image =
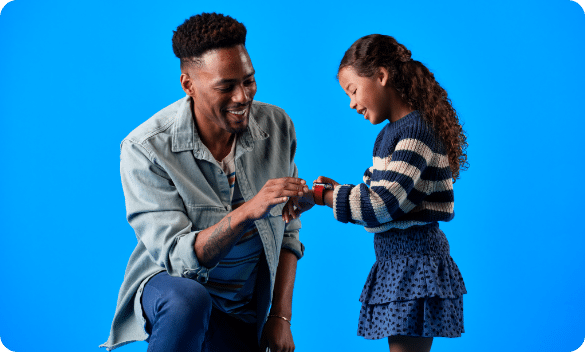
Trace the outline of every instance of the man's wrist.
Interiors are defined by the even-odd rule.
[[[254,218],[252,211],[249,211],[249,203],[250,201],[246,202],[245,202],[237,208],[232,211],[235,212],[244,220],[242,221],[248,224],[251,223],[259,219]]]
[[[273,314],[271,313],[267,316],[267,320],[271,318],[274,318],[283,320],[287,322],[290,326],[292,325],[291,321],[291,317],[288,318],[282,315],[277,314]]]

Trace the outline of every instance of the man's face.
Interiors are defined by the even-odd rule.
[[[207,52],[201,57],[202,65],[193,65],[183,72],[188,74],[191,82],[187,90],[184,84],[184,89],[193,99],[193,107],[196,120],[200,129],[204,129],[213,133],[222,133],[221,129],[230,133],[237,133],[245,130],[248,125],[251,104],[257,89],[252,64],[246,49],[241,44],[233,47],[212,50]]]

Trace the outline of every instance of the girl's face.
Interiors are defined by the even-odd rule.
[[[354,68],[347,66],[340,70],[338,75],[339,83],[343,89],[350,98],[350,108],[355,110],[374,125],[378,124],[391,118],[391,102],[392,98],[387,86],[388,74],[386,70],[381,68],[375,76],[371,77],[362,77],[356,74]]]

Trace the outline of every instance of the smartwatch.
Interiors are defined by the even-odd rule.
[[[325,205],[325,203],[324,194],[325,190],[330,190],[334,188],[332,184],[328,183],[320,183],[314,182],[313,185],[313,190],[314,200],[317,205]]]

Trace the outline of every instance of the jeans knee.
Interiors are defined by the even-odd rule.
[[[207,290],[204,286],[197,282],[189,279],[185,279],[186,281],[181,285],[169,286],[164,295],[165,309],[171,310],[176,318],[182,317],[187,320],[198,319],[205,317],[208,319],[211,313],[212,305],[212,300]]]

